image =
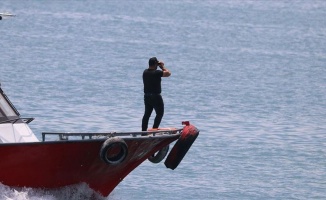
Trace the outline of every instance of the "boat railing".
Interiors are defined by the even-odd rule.
[[[46,135],[57,135],[59,138],[59,140],[69,140],[69,137],[78,138],[82,137],[81,138],[82,140],[89,139],[96,139],[114,137],[118,136],[119,137],[136,137],[147,136],[170,135],[181,134],[182,129],[175,129],[171,130],[159,130],[151,131],[131,132],[117,132],[97,133],[79,133],[61,132],[63,133],[57,132],[43,132],[42,135],[42,139],[43,143],[46,139]]]

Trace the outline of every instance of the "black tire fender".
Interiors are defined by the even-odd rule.
[[[119,164],[123,162],[127,156],[128,154],[128,147],[126,143],[122,138],[117,137],[113,137],[108,139],[102,144],[100,151],[100,157],[106,164],[113,165]],[[115,148],[119,149],[119,152],[114,154],[112,156],[108,156],[110,155],[110,150],[112,149]]]
[[[150,162],[154,163],[158,163],[162,161],[166,156],[169,150],[169,145],[168,145],[164,147],[155,154],[151,155],[148,159]]]
[[[199,130],[194,126],[190,124],[187,124],[183,129],[180,137],[175,144],[171,150],[165,161],[165,163],[166,167],[171,169],[174,170],[180,163],[190,148],[194,141],[195,141],[199,134]]]

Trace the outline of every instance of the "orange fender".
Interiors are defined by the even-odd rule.
[[[173,147],[165,161],[165,166],[173,170],[179,165],[181,161],[184,157],[199,134],[199,130],[194,126],[190,124],[188,123],[190,122],[185,122],[186,126],[183,129],[180,137]]]

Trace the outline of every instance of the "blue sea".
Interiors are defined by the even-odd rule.
[[[244,200],[326,199],[326,1],[312,0],[260,0],[181,0],[177,1],[167,0],[154,1],[146,0],[82,0],[78,1],[0,0],[0,11],[15,14],[0,21],[0,80],[2,88],[23,117],[36,117],[29,125],[40,140],[42,132],[58,131],[75,132],[141,131],[141,116],[144,112],[143,97],[142,72],[147,67],[149,58],[154,56],[165,62],[166,67],[172,72],[172,76],[162,80],[165,114],[160,127],[181,127],[181,121],[188,120],[200,130],[199,136],[178,168],[173,171],[165,167],[163,163],[156,164],[146,161],[124,179],[106,199],[115,200],[150,200],[154,199],[167,200],[191,199]],[[89,199],[92,193],[86,185],[73,186],[50,192],[31,188],[12,188],[0,184],[0,199],[36,200]]]

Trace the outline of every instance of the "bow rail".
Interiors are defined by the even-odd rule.
[[[45,142],[46,140],[46,136],[51,135],[57,135],[59,138],[59,140],[69,140],[69,136],[72,139],[77,139],[81,137],[82,140],[87,139],[96,139],[112,137],[117,137],[115,136],[124,137],[129,137],[150,136],[154,136],[152,137],[159,135],[159,136],[166,135],[174,135],[181,134],[181,133],[183,129],[181,128],[182,129],[163,130],[157,129],[159,130],[151,131],[131,132],[117,132],[97,133],[83,133],[57,132],[43,132],[42,135],[42,141]]]

